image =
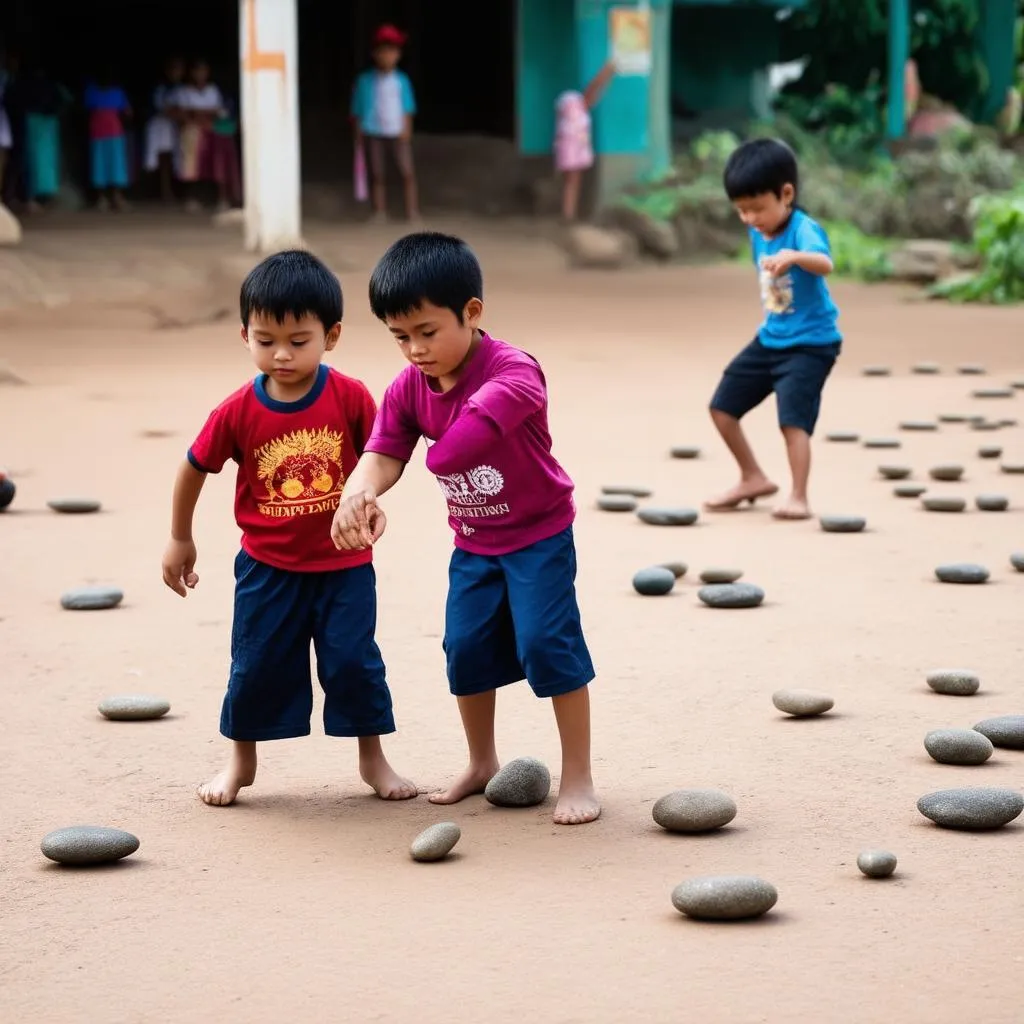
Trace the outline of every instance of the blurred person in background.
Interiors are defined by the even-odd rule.
[[[155,88],[152,99],[152,114],[145,127],[144,169],[150,173],[159,172],[161,198],[166,202],[173,202],[174,194],[173,184],[180,166],[178,101],[180,88],[185,76],[185,61],[179,57],[172,57],[165,65],[162,81]]]
[[[131,107],[124,89],[116,83],[112,70],[106,67],[85,89],[84,104],[89,115],[90,167],[91,184],[96,193],[97,209],[126,209],[123,192],[129,184],[128,152],[126,126],[131,117]]]
[[[25,118],[26,189],[29,211],[34,212],[51,202],[60,191],[62,159],[61,152],[62,114],[73,100],[70,92],[52,78],[44,66],[38,65],[26,79],[22,96]]]

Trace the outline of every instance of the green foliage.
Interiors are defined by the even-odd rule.
[[[828,234],[835,274],[869,282],[884,280],[890,277],[892,272],[890,257],[892,243],[884,239],[868,235],[849,223],[837,222],[824,222],[823,226]]]
[[[847,165],[863,167],[874,159],[884,140],[884,109],[882,103],[882,90],[876,74],[860,92],[841,84],[827,84],[821,92],[809,96],[797,93],[782,94],[776,104],[776,111],[805,133],[815,137],[818,145],[826,149],[834,160]],[[803,139],[805,148],[808,140]]]

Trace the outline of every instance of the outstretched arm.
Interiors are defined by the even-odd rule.
[[[613,61],[608,61],[584,90],[584,100],[588,108],[592,108],[596,105],[615,72],[615,67]]]

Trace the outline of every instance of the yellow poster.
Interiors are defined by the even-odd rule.
[[[649,75],[651,70],[651,21],[649,9],[645,8],[619,6],[609,9],[609,33],[611,44],[611,57],[618,75],[623,76],[638,76]]]

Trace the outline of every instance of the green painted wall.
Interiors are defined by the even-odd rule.
[[[520,152],[526,155],[541,155],[551,152],[554,130],[554,102],[560,92],[581,87],[578,75],[575,10],[575,0],[519,0],[517,72],[516,81],[517,127]]]
[[[992,122],[1005,104],[1007,91],[1014,84],[1016,59],[1015,50],[1015,24],[1018,13],[1018,0],[984,0],[981,6],[981,22],[978,29],[979,45],[989,73],[989,90],[978,116],[984,122]]]

